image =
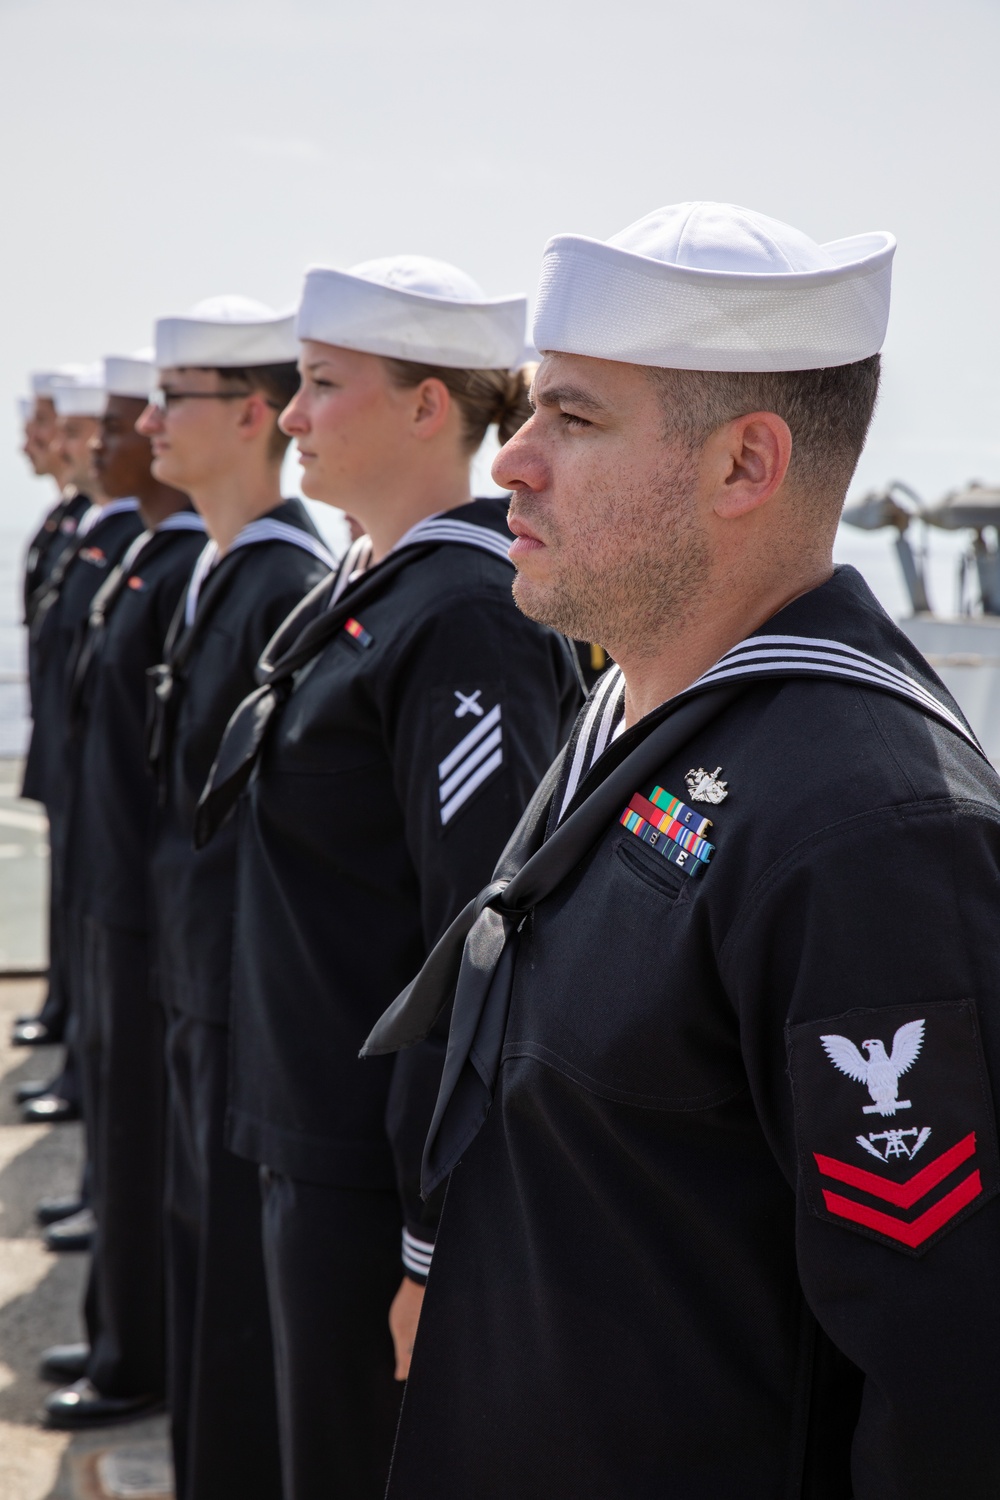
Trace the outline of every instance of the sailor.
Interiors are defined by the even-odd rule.
[[[990,1500],[1000,1491],[996,1436],[1000,1190],[992,1089],[1000,1079],[1000,783],[945,689],[853,570],[830,562],[839,514],[875,402],[894,241],[879,232],[820,245],[791,227],[732,205],[685,203],[656,211],[607,242],[563,234],[546,247],[534,332],[544,358],[534,384],[535,415],[496,460],[495,478],[511,488],[517,602],[530,616],[606,646],[614,660],[488,886],[370,1039],[371,1054],[417,1041],[457,985],[448,1059],[424,1161],[424,1191],[451,1177],[393,1461],[391,1500],[660,1500],[665,1495],[735,1500],[782,1496]]]
[[[34,719],[34,688],[36,673],[36,653],[30,632],[35,609],[44,593],[49,576],[76,533],[80,521],[92,503],[85,489],[91,481],[88,464],[75,466],[63,448],[53,396],[53,385],[83,372],[83,365],[34,372],[31,377],[32,395],[25,425],[24,451],[36,475],[52,475],[60,491],[57,501],[46,513],[26,552],[23,586],[24,622],[29,631],[27,654],[29,698]],[[45,1001],[37,1015],[16,1017],[11,1038],[14,1045],[48,1045],[62,1040],[66,1018],[66,992],[62,981],[58,921],[50,922],[48,983]],[[27,1082],[17,1087],[17,1103],[26,1103],[53,1092],[53,1082]],[[21,795],[41,799],[41,788],[26,781]],[[58,1081],[63,1094],[73,1093],[69,1078]],[[85,480],[83,488],[76,480]]]
[[[36,476],[51,476],[56,482],[58,498],[47,511],[27,550],[24,574],[25,623],[29,626],[33,599],[75,532],[77,524],[90,503],[84,492],[72,481],[70,467],[57,437],[57,417],[51,392],[53,380],[59,376],[60,371],[38,371],[31,376],[32,396],[26,401],[23,451]]]
[[[259,1189],[256,1169],[223,1149],[235,864],[235,830],[229,830],[206,852],[193,851],[193,812],[230,714],[253,685],[256,660],[284,617],[335,565],[300,500],[281,500],[280,471],[288,441],[276,419],[299,385],[293,320],[249,298],[211,298],[186,316],[160,319],[154,333],[160,386],[139,424],[153,442],[156,475],[185,489],[204,518],[210,538],[171,626],[155,689],[151,745],[160,791],[152,860],[152,889],[160,998],[166,1010],[168,1081],[167,1273],[168,1277],[168,1387],[178,1500],[215,1500],[224,1495],[270,1500],[281,1492],[273,1363],[259,1229]]]
[[[86,619],[92,598],[126,549],[143,528],[135,497],[110,499],[99,487],[93,473],[91,444],[99,432],[106,399],[101,362],[53,380],[52,393],[58,417],[57,440],[65,454],[71,481],[88,493],[92,502],[33,602],[29,639],[29,660],[32,664],[32,731],[26,762],[22,794],[44,803],[49,821],[50,855],[50,967],[58,971],[58,993],[68,1048],[67,1065],[49,1092],[26,1102],[22,1113],[30,1121],[51,1123],[78,1118],[79,1108],[73,1046],[73,976],[67,948],[65,895],[62,882],[71,781],[67,771],[67,727],[68,661],[76,636]],[[86,1248],[92,1228],[89,1210],[81,1220],[71,1202],[46,1206],[45,1218],[58,1211],[61,1222],[47,1231],[47,1243],[57,1249],[61,1235],[69,1236],[62,1248]]]
[[[96,1226],[84,1311],[89,1344],[57,1347],[43,1356],[43,1375],[72,1382],[44,1402],[48,1426],[77,1429],[96,1427],[155,1411],[162,1403],[164,1389],[163,1310],[163,1058],[161,1017],[150,986],[147,872],[155,787],[145,767],[144,742],[147,669],[160,659],[165,633],[204,542],[204,526],[185,495],[151,476],[151,444],[134,430],[155,380],[152,360],[141,355],[104,360],[107,404],[93,448],[95,474],[103,492],[112,499],[135,499],[144,528],[106,575],[77,637],[69,664],[66,775],[70,784],[63,878],[92,1199]]]
[[[340,1494],[362,1500],[383,1495],[399,1401],[387,1315],[404,1322],[425,1273],[433,1238],[416,1190],[417,1159],[440,1071],[441,1049],[433,1044],[408,1056],[390,1101],[393,1063],[362,1067],[356,1055],[372,1020],[488,872],[539,775],[571,726],[581,692],[569,648],[560,637],[519,615],[513,606],[504,501],[470,498],[470,463],[492,422],[507,437],[527,414],[519,365],[526,316],[523,297],[487,299],[472,278],[448,264],[415,256],[393,256],[342,271],[310,270],[298,316],[303,387],[280,420],[299,445],[305,493],[354,515],[364,529],[335,577],[315,591],[272,641],[257,673],[262,686],[234,716],[200,808],[198,836],[209,837],[264,748],[240,818],[229,1141],[237,1156],[262,1166],[264,1250],[275,1338],[285,1500]],[[395,1168],[385,1126],[386,1105],[405,1122]]]

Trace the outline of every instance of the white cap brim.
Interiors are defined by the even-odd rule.
[[[527,298],[519,296],[470,302],[418,293],[331,268],[315,267],[308,271],[295,325],[298,337],[360,352],[418,363],[461,369],[512,369],[519,364],[525,342]]]
[[[77,386],[54,386],[52,395],[57,413],[61,417],[71,417],[75,416],[100,418],[104,414],[107,400],[107,392],[100,386]]]
[[[107,356],[104,361],[104,382],[107,394],[148,401],[150,395],[156,384],[156,369],[151,358],[133,356]]]
[[[296,362],[299,351],[294,315],[282,315],[256,321],[214,320],[182,316],[161,318],[155,324],[155,363],[158,369],[183,367],[200,368],[232,368],[251,367]]]
[[[532,339],[542,352],[563,352],[652,367],[716,371],[788,371],[837,366],[863,360],[881,349],[887,327],[894,239],[890,233],[878,232],[832,242],[822,247],[835,264],[820,270],[767,273],[720,271],[664,262],[583,236],[563,235],[551,239],[544,250]]]

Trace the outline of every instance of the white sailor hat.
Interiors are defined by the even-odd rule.
[[[551,238],[544,251],[533,333],[537,348],[655,367],[720,371],[787,371],[837,366],[865,359],[881,348],[887,325],[894,237],[882,231],[819,244],[794,228],[762,214],[730,204],[691,202],[661,207],[605,242],[574,234]]]
[[[50,393],[59,416],[64,417],[80,416],[99,417],[103,415],[106,404],[107,393],[104,383],[103,361],[80,367],[72,374],[57,373],[53,378]]]
[[[147,401],[156,384],[156,368],[153,362],[153,349],[149,347],[136,351],[130,356],[106,356],[104,360],[104,383],[108,395],[120,396]]]
[[[470,276],[448,263],[421,256],[399,255],[364,262],[347,271],[315,266],[307,271],[296,323],[297,336],[353,350],[413,362],[460,369],[510,369],[519,365],[525,344],[527,301],[522,295],[490,299]]]
[[[201,301],[186,315],[161,318],[155,322],[155,365],[160,369],[178,367],[237,368],[296,362],[299,351],[292,314],[279,314],[265,304],[239,295],[223,295]]]
[[[82,363],[67,363],[51,369],[32,372],[30,376],[31,388],[35,398],[52,399],[52,391],[55,383],[75,378],[83,373],[88,368]]]

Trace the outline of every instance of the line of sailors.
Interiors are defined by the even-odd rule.
[[[472,498],[470,464],[491,426],[506,440],[526,417],[525,298],[490,299],[456,267],[399,255],[344,271],[311,269],[296,316],[230,295],[155,322],[153,351],[38,375],[25,414],[25,450],[37,474],[52,474],[61,492],[30,546],[24,583],[33,727],[22,792],[47,808],[52,849],[50,991],[40,1015],[18,1019],[14,1040],[68,1044],[61,1077],[21,1091],[33,1119],[84,1118],[87,1165],[79,1199],[39,1205],[53,1248],[92,1247],[84,1311],[87,1343],[47,1350],[45,1420],[55,1428],[86,1429],[169,1409],[179,1500],[382,1496],[409,1349],[440,1203],[420,1199],[420,1158],[440,1079],[448,1021],[398,1059],[357,1060],[366,1035],[491,868],[576,716],[586,690],[579,657],[567,640],[514,608],[505,500]],[[353,517],[350,549],[335,559],[300,501],[281,498],[280,472],[290,438],[298,440],[305,494]]]
[[[80,1428],[170,1405],[180,1500],[382,1496],[398,1500],[723,1500],[995,1498],[1000,1170],[992,1080],[1000,1074],[1000,782],[948,692],[853,570],[831,561],[841,510],[876,404],[895,240],[881,231],[820,245],[794,228],[732,204],[686,203],[660,208],[606,242],[561,234],[546,247],[532,336],[543,354],[525,421],[523,298],[489,299],[454,267],[405,257],[309,273],[295,322],[232,298],[157,323],[152,362],[108,362],[90,508],[71,520],[57,506],[29,603],[35,726],[26,780],[53,822],[55,994],[35,1036],[63,1004],[86,1125],[95,1234],[85,1349],[53,1352],[68,1381],[48,1399],[48,1420]],[[299,504],[280,500],[279,471],[287,437],[297,439],[306,493],[355,517],[357,536],[335,564]],[[508,441],[493,468],[512,502],[472,499],[469,462],[492,423]],[[577,655],[561,632],[606,643],[615,658],[585,705]]]

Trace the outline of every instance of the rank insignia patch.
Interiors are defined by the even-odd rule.
[[[453,819],[500,769],[504,762],[504,728],[503,709],[498,685],[485,684],[481,687],[438,689],[433,694],[438,805],[441,828],[446,829]]]
[[[668,861],[692,876],[697,876],[709,862],[715,848],[703,835],[712,822],[657,785],[648,798],[638,792],[634,794],[619,820],[622,825]]]
[[[360,622],[352,617],[347,620],[344,625],[344,631],[354,639],[361,646],[366,648],[372,646],[373,638]]]
[[[818,1217],[912,1255],[918,1255],[1000,1191],[1000,1179],[993,1105],[983,1059],[975,1003],[965,1001],[851,1011],[831,1020],[788,1027],[787,1035],[801,1178],[809,1208]]]

